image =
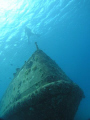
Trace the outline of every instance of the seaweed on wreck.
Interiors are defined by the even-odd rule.
[[[29,67],[29,69],[25,71],[25,74],[26,76],[30,73],[31,69]]]
[[[27,69],[32,67],[33,63],[31,60],[26,66]]]
[[[16,72],[14,73],[13,74],[14,77],[16,77],[20,71],[21,69],[20,68],[16,68]]]
[[[37,66],[35,66],[31,69],[34,71],[38,70],[37,69]]]

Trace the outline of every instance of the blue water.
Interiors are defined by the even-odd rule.
[[[75,120],[87,120],[90,116],[90,61],[90,0],[0,0],[0,100],[3,95],[9,84],[13,78],[13,73],[15,73],[17,67],[21,67],[24,63],[32,54],[36,49],[35,46],[34,42],[36,41],[37,42],[40,49],[41,49],[47,54],[54,60],[58,63],[58,64],[69,77],[82,88],[85,94],[86,98],[81,101],[79,108],[75,117]],[[28,26],[32,31],[32,32],[40,35],[39,37],[33,36],[32,35],[29,44],[25,32],[25,26]]]

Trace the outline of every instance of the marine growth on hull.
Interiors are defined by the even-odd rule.
[[[35,43],[37,48],[37,49],[32,55],[27,62],[23,65],[21,69],[18,69],[16,75],[15,73],[14,77],[2,99],[0,105],[0,117],[4,119],[5,120],[73,120],[76,112],[78,108],[80,102],[84,96],[84,94],[80,87],[74,83],[73,82],[53,60],[41,50],[38,47],[37,43]]]

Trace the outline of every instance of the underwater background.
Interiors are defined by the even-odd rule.
[[[56,61],[56,62],[70,78],[82,88],[85,94],[85,97],[81,102],[75,117],[75,120],[88,120],[90,117],[90,0],[0,0],[0,99],[1,99],[14,76],[13,77],[13,73],[15,73],[17,68],[21,68],[22,66],[29,58],[33,53],[36,49],[35,44],[36,41],[41,50],[42,50],[54,60]],[[32,33],[38,34],[40,36],[31,35],[30,39],[28,43],[28,38],[25,32],[25,28],[26,26],[31,29]]]

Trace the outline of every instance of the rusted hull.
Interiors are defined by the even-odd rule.
[[[6,120],[61,120],[73,120],[75,114],[78,108],[79,104],[81,100],[84,96],[83,92],[79,87],[79,86],[72,82],[62,70],[63,69],[59,68],[57,64],[41,50],[37,50],[24,65],[16,74],[14,78],[8,88],[6,92],[1,101],[0,106],[0,116]]]

